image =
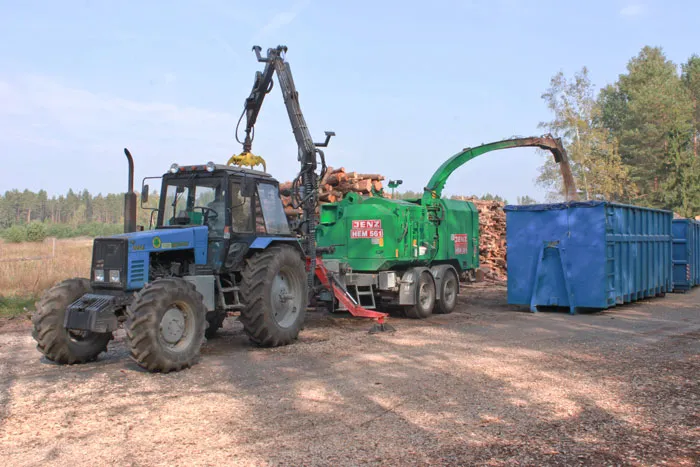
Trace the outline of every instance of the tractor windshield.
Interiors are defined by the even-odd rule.
[[[205,178],[198,178],[190,177],[181,179],[172,179],[168,181],[165,191],[163,219],[162,223],[167,226],[182,225],[207,225],[210,230],[210,234],[214,236],[223,236],[225,223],[225,197],[222,178],[209,177]]]

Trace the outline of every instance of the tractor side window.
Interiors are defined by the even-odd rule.
[[[240,233],[253,233],[253,221],[251,203],[251,197],[243,197],[241,194],[241,184],[238,182],[231,182],[230,186],[231,206],[231,220],[233,232]]]
[[[168,185],[166,193],[164,219],[164,225],[185,225],[189,223],[189,217],[186,211],[187,209],[187,202],[189,195],[189,188],[181,185]]]
[[[284,211],[277,186],[266,183],[260,183],[258,186],[258,195],[256,199],[260,201],[256,209],[261,206],[263,217],[264,226],[268,234],[289,234],[290,230],[288,221]]]

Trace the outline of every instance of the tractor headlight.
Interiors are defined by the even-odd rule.
[[[95,269],[94,274],[94,280],[97,282],[104,282],[105,278],[104,271],[103,269]]]
[[[110,282],[115,283],[119,283],[120,281],[120,271],[118,270],[110,270],[109,274],[109,278]]]
[[[210,161],[206,164],[206,169],[208,172],[212,172],[215,170],[215,166],[214,162]]]
[[[177,173],[179,167],[177,163],[173,163],[169,169],[172,174]]]

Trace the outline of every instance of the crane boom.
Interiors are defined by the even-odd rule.
[[[303,212],[302,221],[299,226],[302,236],[305,253],[311,262],[308,281],[310,289],[313,288],[317,254],[316,249],[316,210],[318,203],[318,182],[326,173],[325,155],[320,148],[327,146],[334,132],[325,131],[326,140],[322,143],[315,143],[312,138],[301,109],[297,92],[289,63],[284,60],[288,48],[282,45],[267,50],[267,55],[263,57],[259,46],[252,47],[259,62],[265,63],[265,70],[256,72],[253,88],[245,103],[245,107],[241,119],[246,116],[245,138],[242,143],[236,134],[237,141],[243,145],[243,153],[239,157],[252,156],[251,152],[254,135],[254,127],[265,97],[273,89],[273,75],[276,74],[298,149],[298,160],[302,168],[292,184],[293,207],[302,207]],[[315,172],[318,167],[317,157],[321,163],[321,173]]]

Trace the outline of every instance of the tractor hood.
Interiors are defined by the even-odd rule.
[[[208,226],[194,226],[192,227],[161,229],[120,234],[108,237],[97,237],[95,243],[109,239],[126,239],[128,255],[128,273],[127,290],[135,290],[141,288],[148,281],[147,272],[152,254],[157,254],[162,252],[180,250],[193,250],[195,264],[205,265],[207,261]]]
[[[127,238],[130,252],[142,252],[146,251],[150,252],[168,250],[174,250],[191,249],[197,247],[204,247],[205,252],[208,238],[208,227],[204,226],[195,226],[193,227],[166,229],[160,229],[145,231],[119,234],[112,236],[115,238]],[[206,264],[206,256],[201,254],[202,258],[195,257],[197,264]]]

